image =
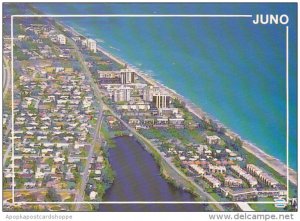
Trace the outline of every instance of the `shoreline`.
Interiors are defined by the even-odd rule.
[[[117,63],[124,66],[126,65],[131,68],[135,70],[137,75],[142,78],[148,83],[161,88],[166,92],[170,94],[171,97],[175,97],[184,102],[186,107],[190,112],[196,116],[201,119],[206,118],[211,119],[220,126],[224,127],[226,130],[225,136],[226,135],[232,138],[237,138],[241,139],[243,143],[242,148],[248,152],[252,154],[264,163],[272,168],[276,171],[282,176],[289,177],[289,181],[295,185],[297,185],[297,180],[298,176],[296,171],[291,168],[287,168],[287,165],[280,160],[269,154],[265,152],[257,146],[249,141],[245,140],[239,135],[221,123],[217,119],[213,119],[209,114],[205,112],[198,106],[186,98],[179,94],[174,90],[164,85],[153,78],[149,75],[142,71],[138,68],[131,65],[127,63],[120,58],[117,57],[98,45],[97,46],[97,50],[102,53],[110,59],[114,60]],[[74,34],[86,38],[85,36],[74,29],[74,28],[59,21],[55,21],[60,24]],[[289,171],[287,175],[287,170]],[[99,44],[99,42],[96,43]]]

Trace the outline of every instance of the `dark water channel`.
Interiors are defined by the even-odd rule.
[[[126,136],[115,138],[116,146],[115,148],[111,148],[109,152],[109,159],[113,168],[116,173],[116,177],[113,185],[107,192],[104,198],[104,201],[182,201],[195,201],[194,196],[187,192],[177,188],[170,184],[160,176],[159,168],[153,158],[143,147],[143,146],[132,137]],[[100,205],[99,211],[204,211],[204,208],[208,205],[194,204],[125,204],[106,205]]]

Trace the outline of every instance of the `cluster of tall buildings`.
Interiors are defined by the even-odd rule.
[[[105,85],[106,89],[110,90],[110,95],[113,101],[118,102],[130,102],[134,91],[138,91],[138,96],[143,102],[151,104],[151,106],[155,107],[158,109],[170,108],[171,97],[167,94],[161,91],[159,87],[157,87],[147,84],[142,84],[137,82],[136,79],[137,76],[135,70],[129,68],[125,68],[118,71],[99,71],[100,84]]]
[[[94,40],[89,38],[89,39],[84,38],[85,39],[81,40],[82,38],[78,37],[78,40],[77,38],[73,38],[73,40],[77,41],[77,40],[81,41],[82,46],[87,47],[87,49],[93,52],[94,53],[98,52],[97,51],[97,42]],[[62,34],[58,34],[56,37],[56,41],[61,45],[65,45],[67,40],[66,36]]]

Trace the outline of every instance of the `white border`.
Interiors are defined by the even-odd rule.
[[[232,14],[225,15],[219,14],[210,15],[206,14],[144,14],[103,14],[99,15],[95,14],[89,15],[44,15],[11,15],[11,60],[12,58],[11,67],[12,79],[11,83],[12,97],[12,130],[11,128],[12,134],[12,173],[14,174],[14,110],[14,101],[13,90],[14,86],[13,61],[13,41],[14,37],[13,32],[13,21],[14,17],[51,17],[55,18],[64,17],[126,17],[190,17],[223,18],[252,18],[252,15],[246,14],[242,14],[238,15]],[[276,202],[268,201],[252,201],[248,202],[240,201],[235,202],[233,201],[227,201],[223,202],[217,201],[211,201],[207,202],[201,201],[106,201],[96,202],[92,201],[74,202],[15,202],[14,181],[14,175],[12,177],[12,203],[15,204],[234,204],[238,203],[257,204],[276,204]],[[286,90],[286,145],[287,153],[286,151],[287,181],[287,198],[285,203],[288,204],[289,202],[289,165],[288,161],[289,155],[289,108],[289,44],[289,28],[290,27],[286,26]]]

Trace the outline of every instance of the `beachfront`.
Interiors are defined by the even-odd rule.
[[[297,173],[293,168],[288,168],[284,163],[261,150],[261,149],[248,141],[243,140],[239,135],[227,128],[225,134],[233,139],[237,138],[242,139],[243,143],[243,148],[249,152],[254,155],[269,166],[273,168],[281,175],[288,178],[293,184],[297,185]],[[177,98],[186,104],[187,109],[192,113],[201,119],[211,119],[211,117],[200,108],[188,100],[171,89],[154,80],[151,76],[141,71],[136,71],[136,74],[140,76],[144,79],[150,84],[161,88],[165,91],[169,93],[173,98]],[[104,54],[121,65],[126,65],[126,62],[104,50],[103,48],[99,47],[97,49]],[[227,127],[221,124],[217,121],[220,127]],[[79,34],[77,31],[73,33]]]
[[[188,111],[192,113],[200,119],[209,121],[209,116],[199,108],[190,102],[189,102],[183,97],[172,90],[159,83],[146,74],[133,68],[125,62],[104,50],[103,48],[97,47],[98,51],[119,64],[128,68],[126,69],[131,69],[130,71],[135,74],[148,84],[152,86],[160,89],[162,93],[166,93],[168,95],[173,99],[177,99],[181,102],[186,104]],[[283,166],[284,164],[277,160],[272,159],[264,152],[260,151],[260,154],[256,156],[265,163],[273,168],[277,171],[283,176],[287,176]],[[259,149],[255,146],[249,143],[244,141],[243,146],[244,149],[251,153],[255,153]],[[241,137],[227,129],[225,135],[232,139],[236,139]],[[129,119],[129,123],[133,123],[136,128],[143,128],[143,125],[135,125],[141,121],[139,120]],[[295,173],[289,177],[292,183],[296,184]],[[76,32],[72,29],[74,34],[85,37]],[[221,128],[224,126],[217,122],[218,127]],[[105,86],[110,84],[106,82],[104,88],[109,88]],[[101,71],[100,74],[100,80],[101,78]],[[116,74],[114,78],[118,75]],[[102,75],[102,79],[103,77],[105,75]],[[134,82],[129,82],[132,83]]]

